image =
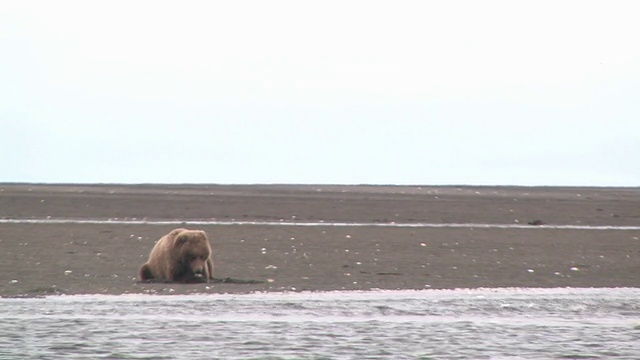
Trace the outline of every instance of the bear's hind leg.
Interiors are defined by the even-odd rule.
[[[139,271],[139,275],[140,281],[150,281],[154,279],[153,273],[151,271],[149,265],[146,263],[141,266],[141,267]]]

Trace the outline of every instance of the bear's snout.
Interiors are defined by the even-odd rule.
[[[205,275],[206,268],[205,270],[206,263],[203,261],[199,259],[192,261],[190,265],[192,271],[194,275]]]

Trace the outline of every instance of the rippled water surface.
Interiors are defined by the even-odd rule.
[[[303,293],[276,294],[161,296],[139,295],[113,296],[64,296],[35,299],[0,299],[0,359],[231,359],[235,358],[372,359],[523,358],[640,359],[640,289],[487,289],[483,290],[448,290]]]

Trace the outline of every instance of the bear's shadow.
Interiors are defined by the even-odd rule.
[[[264,281],[249,279],[239,279],[228,277],[224,278],[213,278],[210,283],[219,283],[238,284],[259,284],[264,283]]]
[[[260,284],[265,283],[264,281],[249,279],[240,279],[228,277],[224,278],[215,278],[211,279],[209,283],[216,284]],[[140,283],[178,283],[187,284],[202,283],[206,283],[206,280],[202,278],[192,278],[192,279],[181,281],[155,281],[151,280],[141,281],[137,281]]]

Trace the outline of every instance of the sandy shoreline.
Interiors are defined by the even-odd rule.
[[[263,281],[259,284],[143,284],[136,281],[137,269],[145,260],[155,240],[176,226],[120,223],[108,224],[52,224],[0,223],[0,296],[37,296],[51,294],[115,294],[134,293],[173,294],[269,291],[401,289],[432,289],[501,287],[640,287],[640,230],[541,229],[527,224],[536,220],[552,225],[597,226],[640,226],[640,188],[574,188],[274,185],[66,185],[0,184],[0,219],[60,219],[218,221],[326,222],[466,224],[521,224],[521,228],[436,227],[424,228],[361,226],[339,226],[197,225],[210,235],[214,247],[217,277]]]

